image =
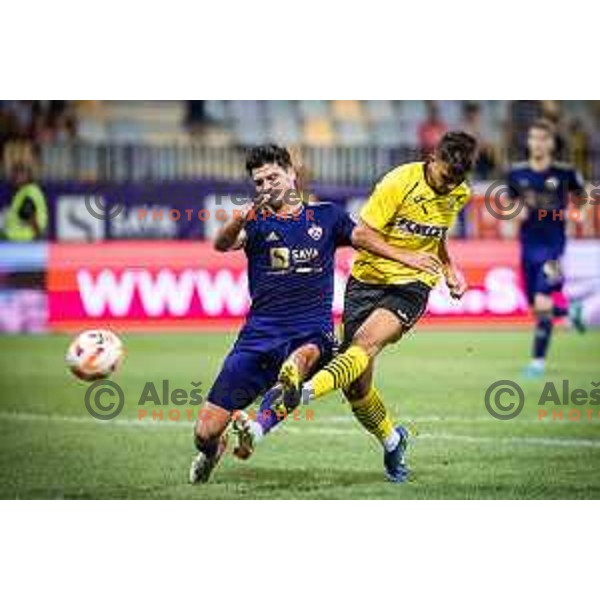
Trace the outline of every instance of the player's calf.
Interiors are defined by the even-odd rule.
[[[353,414],[360,424],[381,443],[384,454],[384,466],[387,480],[397,483],[404,482],[408,477],[409,472],[405,462],[405,454],[408,436],[406,429],[401,426],[394,426],[392,419],[379,393],[372,383],[373,375],[373,363],[371,362],[367,370],[360,377],[344,390],[344,394],[351,407]]]
[[[227,446],[227,438],[226,431],[231,416],[228,411],[220,407],[208,403],[202,410],[196,422],[194,429],[194,442],[198,452],[191,465],[189,475],[190,483],[194,484],[206,482],[222,456]]]
[[[367,369],[371,360],[381,352],[386,345],[397,342],[402,336],[404,331],[404,326],[395,314],[386,309],[377,308],[366,320],[354,336],[348,349],[344,352],[339,354],[313,377],[304,387],[302,393],[305,402],[325,395],[333,390],[348,388],[355,381],[360,378]]]
[[[533,308],[536,320],[532,350],[532,357],[530,362],[524,370],[525,377],[539,377],[543,375],[545,371],[545,359],[549,348],[553,330],[553,311],[554,307],[552,299],[548,294],[536,294]]]

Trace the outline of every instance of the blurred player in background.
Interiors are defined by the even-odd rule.
[[[409,475],[404,459],[408,435],[404,426],[395,427],[378,391],[373,385],[374,360],[384,347],[397,341],[415,324],[425,311],[430,291],[443,276],[452,295],[459,299],[466,290],[466,282],[451,260],[446,244],[447,234],[459,213],[471,196],[465,180],[477,159],[476,140],[465,132],[450,132],[444,135],[429,160],[402,165],[389,172],[378,184],[360,214],[360,221],[353,233],[353,243],[359,249],[346,290],[343,320],[343,351],[321,370],[300,390],[301,376],[288,372],[284,383],[291,382],[297,395],[302,395],[304,400],[321,397],[336,389],[342,389],[361,425],[381,442],[384,450],[384,466],[388,480],[402,484]]]
[[[330,360],[334,343],[332,308],[334,281],[334,255],[337,247],[350,245],[354,223],[347,213],[335,205],[327,203],[305,205],[297,186],[297,174],[287,149],[271,145],[253,148],[247,156],[246,169],[255,186],[257,196],[253,206],[237,211],[214,240],[216,249],[223,252],[243,249],[247,256],[251,307],[247,320],[208,395],[207,402],[195,426],[195,442],[198,452],[191,466],[190,479],[192,483],[206,482],[220,458],[226,446],[225,431],[233,415],[248,406],[280,379],[283,365],[294,364],[294,373],[303,378],[309,375],[319,363]],[[256,442],[278,424],[279,416],[271,409],[274,391],[263,402],[256,421],[243,420],[237,425],[238,446],[233,452],[240,458],[247,458]]]
[[[565,250],[566,238],[566,209],[570,193],[585,194],[584,182],[581,176],[573,167],[553,160],[556,143],[554,127],[549,121],[541,120],[530,126],[528,134],[528,161],[513,165],[508,174],[508,189],[512,199],[523,203],[517,217],[520,223],[521,262],[527,297],[536,319],[531,361],[525,369],[525,376],[536,377],[543,375],[545,370],[545,360],[551,339],[554,319],[569,316],[572,324],[580,332],[584,331],[581,304],[573,301],[569,307],[555,301],[556,295],[562,290],[563,278],[560,260]]]

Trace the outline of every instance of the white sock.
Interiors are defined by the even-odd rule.
[[[400,441],[400,436],[396,429],[393,429],[389,436],[384,439],[382,443],[386,451],[389,452],[393,451],[397,446]]]
[[[311,382],[310,381],[302,385],[301,392],[301,404],[307,405],[314,397],[314,390]]]
[[[535,358],[531,360],[532,367],[533,366],[534,366],[538,368],[542,368],[543,369],[545,365],[545,359],[543,358]]]
[[[256,420],[251,420],[248,425],[252,433],[255,443],[260,442],[264,436],[264,432],[262,427]]]

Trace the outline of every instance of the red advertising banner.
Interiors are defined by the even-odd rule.
[[[50,244],[47,282],[48,294],[49,326],[55,330],[73,330],[103,325],[121,330],[194,329],[226,328],[239,324],[249,309],[245,256],[242,252],[218,253],[206,242],[110,242],[94,244]],[[490,325],[523,322],[527,317],[527,306],[521,286],[518,264],[518,248],[515,242],[497,241],[452,241],[452,249],[472,286],[461,302],[451,300],[443,284],[433,291],[425,321],[439,324],[476,322]],[[353,250],[348,249],[338,253],[336,260],[334,314],[340,316],[343,306],[343,291],[351,266]]]

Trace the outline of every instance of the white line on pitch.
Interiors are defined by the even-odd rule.
[[[484,423],[491,424],[498,423],[489,415],[474,416],[460,415],[405,415],[401,413],[399,419],[404,422],[425,423]],[[521,415],[515,423],[524,424],[540,423],[549,424],[574,424],[585,423],[589,425],[596,425],[600,426],[600,419],[590,420],[590,421],[582,419],[578,421],[573,421],[568,419],[560,420],[545,420],[541,421],[537,418],[523,417]],[[350,415],[337,415],[321,416],[315,415],[315,419],[320,422],[335,423],[347,423],[355,421],[354,417]]]
[[[600,448],[600,439],[557,438],[526,436],[506,436],[502,437],[476,436],[439,432],[437,433],[422,433],[416,436],[416,441],[449,441],[469,443],[494,444],[502,446],[511,445],[534,446],[552,446]],[[191,428],[192,424],[188,421],[163,421],[141,420],[126,418],[119,418],[109,421],[99,421],[88,417],[52,415],[45,415],[32,413],[8,412],[0,412],[0,419],[22,421],[63,422],[81,424],[93,424],[103,426],[119,426],[123,427],[157,429],[161,427],[180,427]],[[316,426],[312,424],[304,427],[296,424],[289,424],[281,433],[288,432],[292,434],[333,436],[366,435],[357,427],[330,427]]]

